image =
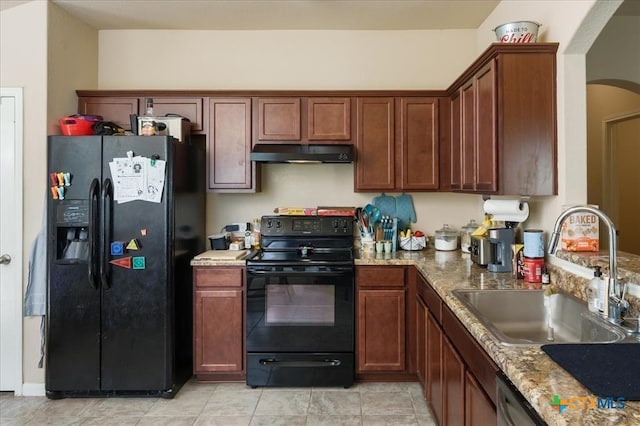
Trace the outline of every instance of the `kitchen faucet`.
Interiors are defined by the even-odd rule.
[[[618,283],[617,272],[617,232],[614,223],[608,216],[598,209],[587,205],[581,205],[568,208],[560,214],[555,223],[549,244],[548,250],[549,254],[555,254],[556,252],[562,225],[567,218],[573,213],[582,212],[591,213],[599,217],[608,229],[609,249],[609,278],[606,283],[605,288],[605,298],[603,310],[604,316],[612,322],[620,322],[620,308],[623,302],[617,296]],[[615,296],[616,309],[610,309],[610,299],[611,292],[616,292]]]

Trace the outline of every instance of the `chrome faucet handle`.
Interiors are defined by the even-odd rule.
[[[617,324],[623,323],[622,314],[627,311],[628,307],[628,302],[615,295],[609,296],[608,320]]]

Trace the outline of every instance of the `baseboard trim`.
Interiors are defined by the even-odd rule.
[[[45,396],[45,387],[44,383],[24,383],[22,387],[22,392],[23,396]]]

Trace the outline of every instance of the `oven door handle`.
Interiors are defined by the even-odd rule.
[[[352,269],[339,269],[341,270],[321,271],[279,271],[247,270],[247,274],[254,275],[259,275],[263,276],[267,275],[272,276],[300,276],[304,275],[315,276],[343,276],[346,274],[352,273]]]
[[[259,361],[260,365],[267,366],[297,367],[337,367],[341,365],[341,361],[336,359],[312,360],[280,360],[273,358],[268,358],[266,359],[260,359]]]

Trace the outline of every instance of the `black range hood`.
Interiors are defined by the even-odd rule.
[[[315,144],[311,145],[303,144],[255,144],[250,155],[251,161],[267,163],[349,163],[353,162],[353,145],[323,145]]]

